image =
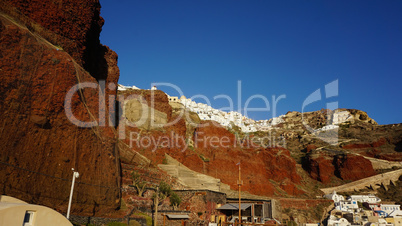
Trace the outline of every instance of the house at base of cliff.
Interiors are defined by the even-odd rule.
[[[240,207],[241,213],[242,222],[251,223],[270,223],[274,224],[279,223],[278,218],[280,221],[280,211],[278,211],[275,204],[275,200],[266,200],[246,199],[242,199]],[[227,203],[217,208],[221,213],[225,215],[224,221],[233,223],[239,220],[239,206],[238,199],[232,199],[228,198]]]
[[[11,197],[2,195],[0,198],[0,225],[15,226],[34,226],[47,225],[68,226],[72,226],[69,220],[63,216],[63,215],[52,209],[44,206],[29,204],[18,199]]]

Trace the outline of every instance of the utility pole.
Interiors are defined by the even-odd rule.
[[[78,172],[74,172],[74,168],[72,168],[73,172],[72,184],[71,187],[69,201],[68,207],[67,214],[66,218],[69,219],[70,215],[71,206],[73,194],[73,191],[75,182],[75,178],[78,178],[79,177],[79,173]]]
[[[156,197],[155,195],[154,204],[155,208],[154,217],[154,226],[157,226],[157,220],[159,200],[159,186],[157,186]]]
[[[241,217],[241,188],[242,184],[241,177],[241,169],[240,162],[238,163],[239,167],[239,178],[238,182],[239,190],[239,225],[241,225],[241,220],[242,222]]]

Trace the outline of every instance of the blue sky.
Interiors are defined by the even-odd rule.
[[[266,96],[270,106],[269,111],[250,112],[248,116],[255,119],[267,119],[291,111],[301,111],[304,100],[317,89],[321,89],[323,99],[307,106],[304,111],[314,111],[326,107],[328,102],[337,102],[339,107],[358,109],[365,111],[380,124],[402,123],[402,93],[400,89],[402,78],[402,12],[402,1],[332,1],[208,0],[159,1],[133,0],[101,0],[101,15],[106,20],[101,35],[101,42],[116,51],[119,56],[119,66],[121,73],[119,83],[125,85],[134,85],[148,90],[151,84],[164,82],[173,84],[180,88],[187,98],[199,95],[207,96],[214,108],[230,107],[226,99],[213,99],[218,95],[223,94],[232,97],[235,110],[239,109],[238,81],[241,81],[241,110],[248,99],[254,95]],[[325,85],[338,79],[338,96],[325,98]],[[256,98],[248,102],[250,108],[265,108],[265,103],[262,99]],[[159,88],[174,96],[179,94],[173,88],[159,86]],[[271,96],[277,97],[287,95],[275,105]],[[276,113],[272,110],[276,105]],[[199,99],[195,101],[205,102]]]

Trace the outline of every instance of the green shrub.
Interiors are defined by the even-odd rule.
[[[106,225],[109,226],[127,226],[127,224],[119,222],[110,222]]]
[[[174,192],[172,192],[170,197],[170,201],[171,205],[175,209],[179,206],[181,202],[181,198]]]

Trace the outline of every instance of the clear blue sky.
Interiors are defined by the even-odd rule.
[[[243,108],[248,97],[257,94],[266,97],[270,103],[270,111],[254,112],[249,113],[250,117],[256,119],[270,119],[273,115],[273,107],[272,96],[287,95],[278,102],[276,115],[284,114],[288,111],[301,111],[304,100],[314,91],[337,79],[339,83],[339,95],[311,104],[304,110],[313,111],[325,108],[327,102],[337,101],[340,108],[353,108],[365,111],[380,124],[402,123],[402,24],[402,1],[328,1],[216,0],[151,0],[101,0],[102,7],[101,14],[106,21],[101,34],[101,42],[116,51],[119,56],[119,66],[121,73],[119,83],[125,85],[134,85],[148,90],[152,82],[167,82],[178,86],[187,98],[201,94],[209,98],[214,108],[229,107],[229,102],[223,99],[214,100],[214,95],[225,94],[233,99],[235,109],[238,109],[237,81],[242,81],[241,103]],[[249,106],[256,108],[265,107],[262,99],[254,99]],[[179,95],[172,88],[159,87],[171,95]]]

